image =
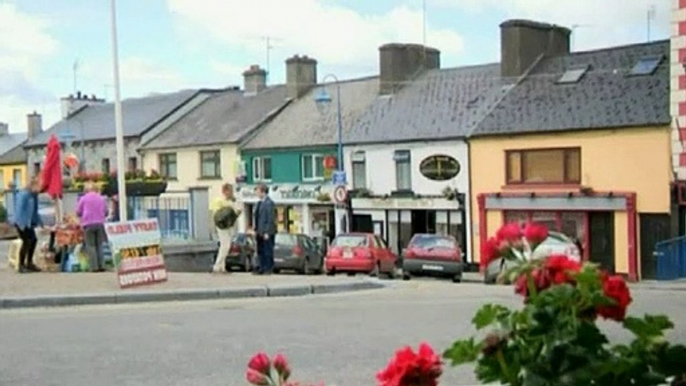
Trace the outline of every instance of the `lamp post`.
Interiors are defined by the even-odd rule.
[[[322,80],[322,85],[319,91],[315,97],[315,103],[320,113],[324,118],[329,112],[332,100],[327,92],[325,84],[328,79],[332,79],[335,83],[336,89],[337,121],[337,170],[333,176],[333,184],[337,187],[346,185],[346,177],[343,165],[342,122],[341,102],[340,91],[340,81],[334,74],[328,74]],[[335,210],[337,219],[336,223],[339,233],[347,231],[348,226],[347,217],[347,213],[343,204],[337,204]]]
[[[116,10],[116,0],[111,0],[111,29],[112,49],[113,71],[115,98],[114,108],[115,112],[116,141],[117,170],[119,210],[120,221],[127,221],[127,203],[125,179],[124,145],[123,130],[122,110],[120,90],[120,84],[117,33]]]

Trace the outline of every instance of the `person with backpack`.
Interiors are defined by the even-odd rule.
[[[213,220],[216,227],[219,240],[219,250],[213,267],[211,272],[218,273],[226,273],[226,259],[231,247],[232,241],[236,232],[236,222],[241,211],[236,208],[233,186],[227,183],[222,186],[222,196],[213,202],[211,208],[213,215]]]

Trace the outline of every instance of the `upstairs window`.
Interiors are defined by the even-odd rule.
[[[412,190],[411,181],[411,155],[409,150],[398,150],[394,152],[394,157],[396,172],[396,189],[399,191],[408,190]]]
[[[201,167],[201,178],[221,178],[221,170],[220,151],[215,150],[213,151],[200,151]]]
[[[138,161],[137,157],[130,157],[128,160],[128,170],[129,172],[133,172],[137,171],[138,167]]]
[[[662,54],[657,56],[646,56],[639,58],[631,70],[629,75],[633,76],[652,75],[656,70],[662,61],[664,57]]]
[[[163,153],[159,155],[159,171],[162,176],[168,179],[174,180],[177,179],[177,160],[176,153]]]
[[[506,180],[507,184],[579,184],[581,181],[581,165],[580,148],[563,148],[559,149],[511,150],[506,152],[506,159],[507,173]]]
[[[109,158],[103,158],[101,161],[101,172],[104,174],[109,174],[111,169],[110,160]]]
[[[309,155],[303,155],[301,160],[302,168],[302,181],[316,181],[324,179],[324,156],[320,154],[311,154]]]
[[[352,175],[353,189],[367,189],[366,178],[366,159],[364,151],[357,151],[352,154]]]
[[[253,181],[258,182],[267,182],[271,181],[272,177],[271,157],[254,157],[252,161],[253,161],[253,165],[252,172]]]

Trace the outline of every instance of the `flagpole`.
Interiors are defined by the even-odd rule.
[[[119,213],[120,221],[125,221],[128,219],[127,214],[127,203],[125,179],[125,166],[124,143],[121,98],[120,89],[120,82],[118,56],[117,27],[116,16],[116,0],[111,0],[111,24],[112,46],[113,74],[114,82],[115,102],[114,106],[115,114],[116,136],[117,175]]]

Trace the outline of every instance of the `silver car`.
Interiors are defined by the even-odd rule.
[[[569,256],[571,260],[580,261],[581,257],[579,248],[572,239],[561,233],[550,231],[547,239],[535,249],[532,257],[535,259],[541,259],[554,254],[563,254]],[[484,275],[484,283],[489,284],[495,284],[499,275],[507,270],[516,266],[517,262],[500,258],[492,261],[486,268]]]

